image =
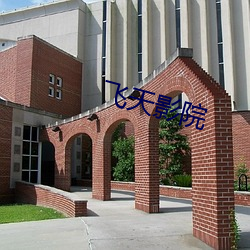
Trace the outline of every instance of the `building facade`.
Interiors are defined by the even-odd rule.
[[[0,84],[1,90],[0,95],[3,99],[38,109],[64,116],[71,116],[98,106],[114,97],[116,88],[104,81],[109,80],[121,83],[122,88],[126,87],[131,88],[150,74],[179,48],[193,48],[194,59],[204,69],[230,94],[232,103],[233,125],[234,159],[234,165],[243,157],[245,162],[250,166],[250,142],[248,138],[250,130],[250,98],[248,93],[250,88],[250,48],[248,44],[250,33],[249,19],[250,15],[250,2],[243,0],[238,1],[226,0],[110,0],[87,4],[80,0],[62,0],[43,5],[26,8],[6,13],[0,14]],[[82,161],[82,155],[75,159],[73,176],[80,178],[77,168]],[[79,154],[82,148],[81,143],[75,146],[76,152],[71,154]],[[40,38],[29,39],[30,35]],[[5,65],[1,62],[9,62]]]
[[[130,0],[126,1],[120,0],[101,1],[87,5],[82,0],[63,0],[44,5],[0,14],[0,27],[1,49],[7,46],[11,46],[20,37],[33,34],[82,60],[84,76],[82,82],[82,112],[113,98],[116,90],[104,83],[104,79],[116,81],[130,88],[149,75],[174,52],[177,47],[193,48],[195,60],[226,89],[232,99],[233,110],[245,111],[250,109],[250,102],[247,92],[249,88],[249,57],[250,49],[248,45],[249,33],[249,1],[217,0],[210,1],[196,0]]]
[[[34,36],[23,37],[18,39],[15,46],[6,50],[0,52],[0,86],[1,90],[0,95],[3,99],[19,104],[53,113],[59,114],[65,117],[72,116],[81,113],[81,90],[82,68],[82,63],[70,55],[60,50],[46,42]]]
[[[11,201],[12,196],[12,189],[15,185],[15,181],[22,180],[34,183],[43,183],[49,185],[53,185],[54,167],[54,148],[48,143],[42,143],[39,138],[40,131],[46,124],[55,122],[80,113],[81,109],[81,93],[82,63],[74,57],[44,41],[34,35],[20,38],[8,48],[0,52],[0,106],[1,110],[0,121],[1,126],[0,161],[1,165],[0,172],[0,202],[7,202]]]

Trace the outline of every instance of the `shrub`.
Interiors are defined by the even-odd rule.
[[[161,180],[161,184],[166,185],[172,185],[172,181],[168,178],[165,178]]]
[[[175,183],[175,185],[182,187],[192,187],[192,176],[190,175],[176,175],[172,177],[174,178],[173,179]]]

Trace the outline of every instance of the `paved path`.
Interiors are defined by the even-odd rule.
[[[81,249],[86,250],[119,250],[128,249],[135,250],[139,249],[146,250],[160,250],[167,249],[174,250],[178,249],[181,250],[212,249],[192,236],[192,222],[191,201],[161,197],[161,213],[155,214],[148,214],[134,209],[134,198],[132,193],[116,191],[112,191],[112,200],[103,202],[91,199],[91,192],[86,189],[73,189],[78,195],[88,200],[89,216],[80,218],[72,218],[34,222],[29,222],[6,224],[0,225],[0,249],[21,250],[38,250],[43,249],[62,250],[66,249],[75,250]],[[242,207],[237,207],[237,214],[239,223],[242,230],[242,238],[240,243],[241,249],[250,249],[250,208]]]

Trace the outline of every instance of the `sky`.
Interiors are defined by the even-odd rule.
[[[20,8],[29,6],[42,4],[45,3],[53,2],[53,0],[0,0],[0,12],[2,12],[14,10]],[[85,0],[83,1],[87,3],[91,2],[95,2],[98,0]]]

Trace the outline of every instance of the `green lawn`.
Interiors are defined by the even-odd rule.
[[[12,205],[6,205],[0,206],[0,224],[7,223],[17,222],[32,221],[44,220],[48,219],[65,218],[65,216],[59,212],[58,212],[53,209],[38,206],[32,205],[24,205],[14,204],[16,205],[10,204]]]

